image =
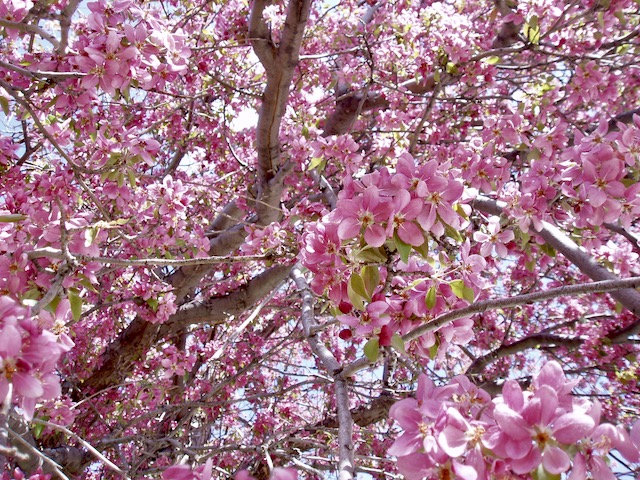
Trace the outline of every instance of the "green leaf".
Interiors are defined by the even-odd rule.
[[[20,214],[0,214],[0,223],[13,223],[21,221],[26,219],[27,217],[26,215]]]
[[[364,354],[372,363],[377,361],[379,354],[379,342],[378,338],[371,338],[364,346]]]
[[[22,295],[22,303],[26,303],[27,300],[32,301],[35,305],[36,301],[36,300],[41,299],[42,295],[38,288],[30,288],[26,293]]]
[[[84,246],[86,247],[90,247],[94,242],[100,230],[100,228],[96,227],[91,227],[86,229],[84,233],[85,239]]]
[[[468,287],[462,279],[457,280],[452,280],[449,284],[453,292],[458,298],[467,300],[471,303],[475,298],[475,294],[472,288]]]
[[[541,157],[541,150],[536,148],[532,148],[527,153],[526,159],[529,161],[539,160]]]
[[[308,170],[312,170],[317,168],[320,171],[324,170],[325,165],[326,163],[325,159],[318,157],[313,157],[310,162],[308,169]]]
[[[61,296],[57,296],[53,298],[49,304],[44,307],[44,309],[54,314],[61,300]]]
[[[155,312],[156,312],[159,305],[159,302],[157,298],[149,298],[146,302],[151,309]]]
[[[616,54],[619,55],[623,55],[627,53],[630,50],[631,46],[630,44],[623,44],[625,45],[621,45],[616,48]]]
[[[472,288],[469,287],[465,285],[463,292],[463,296],[465,300],[469,301],[472,304],[475,299],[475,293]]]
[[[83,275],[78,275],[81,279],[78,284],[82,285],[86,289],[93,292],[94,293],[100,293],[87,277]]]
[[[347,291],[349,299],[354,308],[363,311],[365,308],[362,296],[356,293],[351,286],[351,282],[349,282],[347,286]]]
[[[385,251],[383,247],[374,247],[367,245],[354,254],[354,259],[360,262],[383,263],[387,262],[387,256]]]
[[[133,188],[137,185],[136,184],[137,181],[135,173],[133,169],[127,169],[127,174],[130,186]]]
[[[460,279],[456,280],[454,280],[450,282],[449,283],[453,293],[460,299],[464,299],[464,293],[465,285],[464,280]]]
[[[523,32],[525,36],[531,44],[538,45],[540,41],[540,28],[538,24],[538,17],[534,15],[523,27]]]
[[[443,221],[443,223],[445,227],[445,235],[450,238],[454,239],[457,243],[462,243],[463,241],[464,240],[459,231],[446,224]]]
[[[394,333],[391,339],[391,345],[398,351],[404,354],[405,352],[405,343],[403,339],[399,334],[395,333]]]
[[[429,349],[429,358],[433,360],[436,356],[437,355],[440,344],[439,338],[437,337],[436,336],[436,341],[434,345],[432,345]]]
[[[429,242],[428,242],[425,237],[425,241],[419,246],[414,246],[414,250],[423,257],[423,258],[428,259],[429,255]]]
[[[44,423],[36,423],[32,424],[32,431],[33,435],[36,439],[40,438],[46,426]],[[45,417],[41,419],[45,421],[49,420],[49,417]]]
[[[516,238],[519,238],[523,247],[527,245],[529,242],[531,237],[529,233],[525,232],[518,228],[515,228],[514,231]]]
[[[450,74],[455,75],[459,73],[459,70],[457,66],[454,62],[447,62],[446,67],[446,72]]]
[[[10,111],[9,108],[10,110],[8,99],[2,96],[0,96],[0,106],[5,115],[9,116]]]
[[[467,220],[470,218],[462,205],[463,204],[457,203],[453,206],[454,211],[464,219]]]
[[[490,65],[494,65],[498,63],[500,61],[500,57],[496,56],[491,56],[484,59],[484,62]]]
[[[371,298],[376,288],[378,287],[380,279],[379,271],[378,267],[374,266],[367,265],[362,268],[360,275],[364,282],[364,286],[367,294]]]
[[[74,321],[78,321],[82,315],[82,311],[83,301],[79,294],[78,290],[73,288],[69,288],[67,293],[70,304],[72,315]]]
[[[556,250],[550,245],[546,243],[543,244],[539,246],[540,250],[548,256],[554,258],[555,258],[556,254]]]
[[[411,245],[407,244],[400,239],[395,232],[393,237],[396,247],[401,259],[404,263],[408,263],[409,256],[411,251]]]
[[[349,284],[354,292],[360,296],[368,301],[371,301],[371,296],[368,292],[365,286],[365,283],[362,277],[354,272],[351,276],[350,281],[349,279]]]
[[[432,285],[427,292],[426,296],[425,297],[425,301],[426,307],[430,310],[434,308],[436,304],[436,286]]]

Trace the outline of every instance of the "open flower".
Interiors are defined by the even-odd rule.
[[[340,200],[338,207],[342,216],[338,229],[338,235],[341,240],[351,239],[359,235],[363,230],[366,243],[374,247],[382,246],[386,240],[387,236],[385,230],[381,224],[387,220],[389,216],[389,203],[385,200],[381,199],[379,189],[373,185],[366,188],[361,196],[358,196],[353,199]]]

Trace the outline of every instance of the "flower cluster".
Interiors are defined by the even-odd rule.
[[[19,468],[15,468],[12,472],[4,472],[1,478],[3,480],[51,480],[51,474],[43,474],[40,467],[37,472],[28,476],[23,473]]]
[[[54,371],[61,354],[71,349],[74,344],[66,334],[56,335],[48,328],[55,329],[56,324],[52,314],[48,312],[41,312],[40,317],[31,317],[28,310],[20,305],[10,297],[1,295],[0,300],[0,401],[4,402],[10,394],[21,407],[25,415],[31,419],[37,401],[53,399],[61,395],[59,379]],[[69,310],[69,301],[62,300],[56,311],[56,317],[64,318]]]
[[[147,90],[154,89],[163,90],[165,86],[187,70],[186,61],[191,53],[185,42],[185,37],[179,32],[170,32],[165,29],[160,19],[147,16],[130,1],[121,1],[112,6],[103,0],[87,3],[90,13],[87,18],[86,32],[78,38],[74,49],[79,53],[71,58],[69,64],[84,74],[78,85],[84,90],[92,91],[97,87],[111,96],[115,96],[117,91],[126,92],[131,85]],[[71,95],[77,84],[71,81],[58,89],[59,94]],[[66,102],[59,101],[57,107],[66,107]]]
[[[456,377],[447,386],[437,387],[424,375],[420,375],[416,398],[409,398],[396,403],[391,409],[390,414],[404,431],[387,452],[398,457],[398,469],[409,478],[460,478],[466,480],[487,480],[491,478],[514,478],[536,472],[537,479],[569,472],[572,480],[585,479],[587,472],[607,480],[615,478],[605,458],[615,448],[627,461],[636,462],[640,459],[640,423],[634,426],[630,436],[624,427],[600,422],[600,403],[572,397],[571,392],[577,382],[567,380],[559,364],[552,360],[543,366],[527,391],[523,391],[517,381],[510,379],[504,383],[501,394],[492,401],[487,393],[471,384],[466,377]]]
[[[212,473],[212,462],[210,458],[205,464],[193,469],[187,465],[177,465],[170,467],[162,473],[162,480],[210,480],[213,478]],[[269,480],[295,480],[298,478],[296,469],[291,468],[287,468],[275,467]],[[235,475],[235,480],[256,480],[245,470],[241,470]]]
[[[430,239],[443,237],[464,227],[464,207],[460,202],[463,191],[462,183],[454,178],[449,164],[430,160],[418,166],[410,154],[404,152],[398,158],[395,170],[383,168],[358,179],[348,178],[334,210],[317,223],[309,226],[303,238],[302,262],[314,274],[311,283],[312,290],[319,295],[326,293],[343,315],[338,315],[338,320],[348,327],[340,336],[345,339],[355,336],[376,339],[379,345],[389,345],[394,334],[405,334],[417,323],[440,313],[450,306],[472,301],[484,284],[479,275],[487,263],[481,256],[471,252],[469,242],[464,242],[456,259],[441,258],[441,266],[450,261],[456,265],[450,271],[437,275],[427,260]],[[417,344],[417,353],[429,357],[435,354],[432,347],[442,352],[449,343],[466,343],[471,339],[470,322],[462,318],[422,337]],[[502,254],[506,251],[500,241],[511,241],[512,235],[498,232],[496,227],[494,236],[487,236]],[[392,261],[390,256],[395,250],[399,258]],[[414,277],[414,281],[407,281],[407,275]],[[414,259],[412,252],[420,257]],[[432,280],[437,276],[443,279]]]

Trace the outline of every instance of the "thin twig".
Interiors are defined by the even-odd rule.
[[[211,256],[198,258],[184,259],[171,259],[157,258],[135,259],[125,259],[77,254],[71,254],[72,259],[78,262],[95,262],[114,266],[131,267],[141,266],[146,267],[183,267],[203,265],[211,265],[223,263],[249,262],[252,261],[271,261],[280,258],[285,258],[281,255],[269,254],[257,255],[221,256]],[[44,247],[42,248],[33,250],[27,253],[28,259],[49,258],[62,260],[66,258],[61,251],[50,247]]]
[[[603,293],[628,288],[640,288],[640,277],[633,277],[624,279],[600,281],[559,287],[543,291],[503,298],[493,299],[475,303],[466,307],[444,314],[402,336],[404,342],[409,342],[427,333],[438,329],[447,324],[456,320],[468,317],[473,314],[491,310],[506,308],[567,296],[581,295],[593,293]],[[373,363],[367,358],[361,358],[344,367],[341,375],[346,378],[369,366]]]
[[[317,335],[311,333],[312,329],[316,324],[314,309],[314,298],[302,273],[300,265],[296,265],[290,274],[302,296],[301,319],[307,340],[313,352],[322,362],[325,367],[334,377],[338,424],[339,458],[338,472],[340,480],[350,480],[354,478],[353,435],[353,419],[349,407],[349,391],[346,379],[341,376],[341,366],[333,354],[320,339]]]
[[[130,480],[126,473],[120,469],[117,465],[114,464],[100,452],[88,442],[70,430],[62,426],[46,421],[35,418],[31,422],[46,426],[58,430],[75,439],[80,443],[100,461],[109,468],[122,476],[125,480]]]

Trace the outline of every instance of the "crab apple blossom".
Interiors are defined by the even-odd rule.
[[[640,477],[640,140],[639,9],[635,0],[276,0],[6,0],[0,3],[0,461],[3,479],[266,479],[610,480]]]

